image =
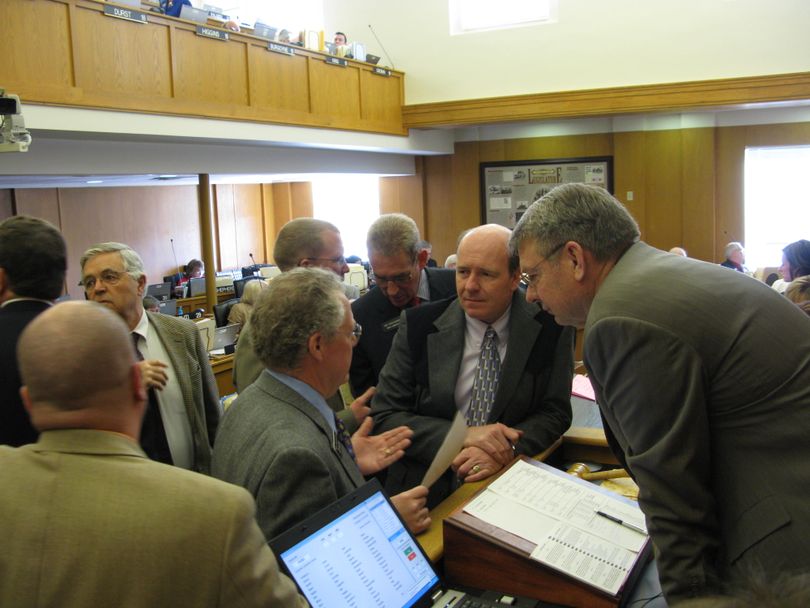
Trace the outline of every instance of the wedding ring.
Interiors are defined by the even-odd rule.
[[[470,469],[473,474],[480,472],[481,468],[479,464],[475,464]]]
[[[384,448],[384,453],[386,456],[390,456],[392,454],[392,450],[388,447]]]

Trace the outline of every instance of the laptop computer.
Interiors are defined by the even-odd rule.
[[[196,278],[190,278],[188,282],[188,293],[187,297],[193,297],[205,294],[205,277],[198,277]]]
[[[171,282],[163,282],[161,283],[151,284],[147,286],[147,295],[155,297],[158,301],[164,301],[170,299],[172,290]]]
[[[236,341],[241,325],[239,323],[216,328],[214,331],[211,347],[209,350],[209,354],[225,354],[227,348],[233,345]]]
[[[186,20],[195,22],[201,24],[207,23],[208,17],[208,11],[201,9],[195,8],[189,5],[183,5],[180,14],[180,18]]]
[[[318,608],[332,608],[352,606],[375,606],[385,608],[424,607],[461,608],[469,598],[483,608],[506,605],[496,601],[504,596],[495,592],[483,592],[479,595],[445,589],[432,565],[384,493],[378,481],[374,479],[269,542],[282,567],[291,577],[312,606]],[[516,600],[509,605],[525,608],[537,606],[537,601],[525,598],[509,598]]]
[[[381,57],[371,54],[366,53],[366,62],[372,64],[376,65],[380,61]]]
[[[159,301],[159,313],[166,314],[172,316],[176,316],[177,312],[177,301],[173,299],[168,299],[170,300]]]
[[[278,29],[259,22],[256,22],[253,28],[253,33],[255,36],[263,38],[269,40],[274,40]]]

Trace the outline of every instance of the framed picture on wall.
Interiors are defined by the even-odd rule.
[[[613,194],[613,157],[588,157],[584,158],[492,162],[480,164],[481,223],[493,223],[502,225],[512,229],[520,219],[528,206],[559,185],[567,183],[584,183],[602,187]]]

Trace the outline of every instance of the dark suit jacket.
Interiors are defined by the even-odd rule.
[[[182,393],[184,405],[191,427],[194,452],[194,470],[201,473],[210,474],[210,466],[211,452],[221,413],[216,382],[209,361],[207,350],[194,323],[185,319],[172,317],[167,315],[147,312],[150,324],[157,334],[168,354]]]
[[[21,384],[16,354],[16,348],[19,337],[27,325],[38,315],[49,307],[48,303],[36,300],[22,300],[8,304],[0,309],[0,443],[15,446],[36,442],[39,434],[33,426],[20,398],[19,391]]]
[[[638,242],[622,256],[601,285],[591,305],[585,328],[584,356],[602,413],[627,465],[640,487],[639,499],[655,547],[662,587],[670,604],[709,589],[736,574],[745,577],[753,565],[773,574],[783,569],[810,571],[810,463],[810,318],[783,297],[755,279],[713,264],[677,257]]]
[[[352,394],[358,396],[370,387],[377,384],[380,372],[384,366],[400,321],[401,310],[393,306],[381,290],[375,287],[351,304],[354,318],[363,328],[363,334],[354,349],[350,371],[350,383]],[[448,298],[456,297],[455,271],[448,269],[426,269],[431,302]]]
[[[419,484],[443,440],[457,412],[454,393],[464,347],[465,316],[458,300],[445,300],[405,311],[386,364],[382,371],[372,407],[376,433],[404,425],[409,426],[415,433],[404,458],[388,467],[386,489],[392,495]],[[551,317],[536,305],[527,303],[522,292],[518,289],[513,296],[509,324],[509,342],[493,407],[487,423],[499,422],[525,431],[516,447],[518,454],[534,455],[545,449],[570,427],[572,416],[570,399],[573,370],[573,329],[559,327]],[[433,506],[449,495],[454,486],[454,474],[450,470],[430,489],[429,506]]]
[[[257,520],[268,541],[364,483],[364,479],[356,464],[318,411],[299,394],[264,371],[257,380],[241,393],[225,414],[215,443],[212,470],[215,477],[245,487],[257,501]]]
[[[44,431],[38,443],[18,448],[0,447],[0,538],[4,539],[0,560],[0,605],[6,607],[53,606],[76,608],[111,606],[150,608],[158,606],[198,606],[230,608],[307,606],[289,579],[279,573],[278,564],[255,523],[253,501],[244,490],[192,472],[150,461],[135,442],[114,432],[74,429]]]

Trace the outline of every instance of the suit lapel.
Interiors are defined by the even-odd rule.
[[[186,410],[192,420],[196,414],[193,404],[193,383],[201,384],[201,379],[197,373],[192,377],[193,371],[196,366],[189,366],[187,360],[180,360],[185,356],[184,337],[173,325],[163,323],[159,313],[147,313],[151,326],[156,332],[167,353],[175,373],[176,379],[180,388]],[[185,369],[189,373],[183,373]]]
[[[534,319],[538,311],[537,306],[528,304],[522,296],[520,290],[516,290],[513,296],[509,324],[509,340],[506,357],[501,367],[501,374],[495,399],[489,420],[496,421],[510,402],[526,367],[527,361],[542,328],[541,324]]]
[[[434,403],[455,403],[455,388],[464,349],[465,329],[465,320],[463,311],[457,300],[450,304],[445,312],[435,320],[434,326],[438,330],[427,337],[428,360],[430,364],[429,371],[429,384]]]

